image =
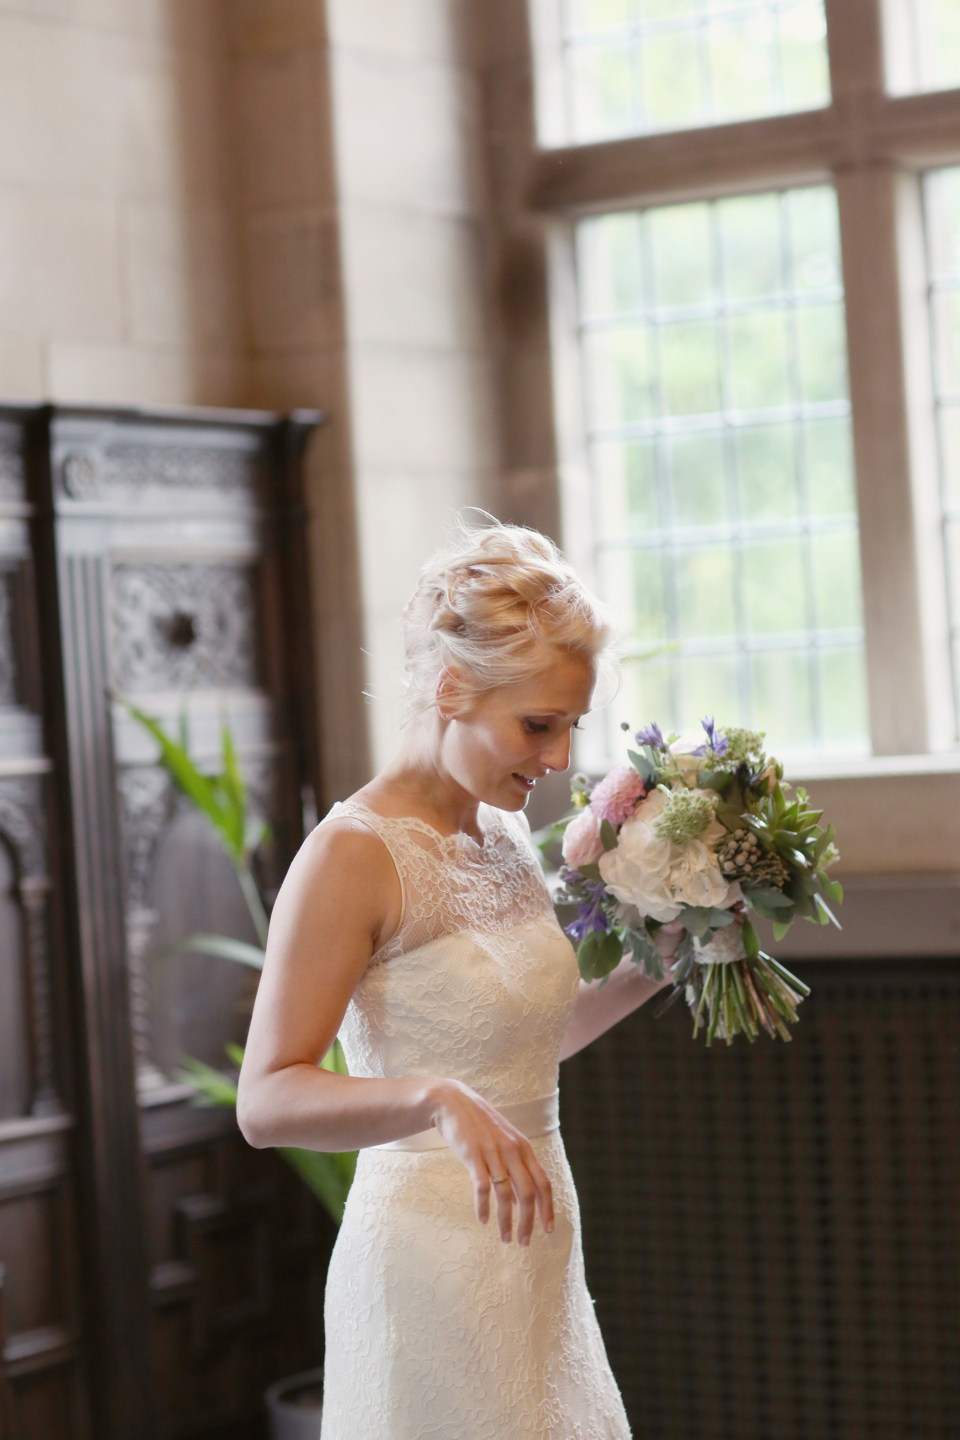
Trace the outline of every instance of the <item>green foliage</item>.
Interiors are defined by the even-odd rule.
[[[269,922],[251,866],[253,854],[270,832],[263,821],[249,813],[248,797],[231,731],[225,723],[222,727],[222,766],[220,774],[210,777],[199,770],[188,754],[185,723],[182,717],[179,741],[168,735],[161,725],[122,696],[115,697],[152,736],[160,748],[161,759],[178,788],[209,820],[234,868],[260,943],[258,947],[231,937],[199,932],[180,942],[179,949],[228,959],[262,971]],[[356,1168],[356,1152],[330,1153],[309,1151],[296,1147],[278,1147],[278,1153],[297,1172],[337,1222],[342,1221],[344,1206]],[[189,1056],[183,1061],[182,1076],[195,1090],[200,1104],[236,1107],[237,1094],[236,1079]],[[321,1062],[322,1068],[345,1076],[348,1072],[341,1044],[337,1038]],[[238,1071],[243,1061],[243,1048],[231,1043],[225,1050]]]
[[[262,971],[265,954],[263,949],[231,937],[202,933],[195,933],[179,943],[176,949],[230,959]]]
[[[217,776],[206,775],[195,765],[188,752],[183,718],[179,741],[170,736],[158,721],[146,714],[125,697],[117,695],[117,699],[154,739],[160,748],[161,761],[180,790],[210,822],[234,867],[260,943],[265,946],[268,926],[266,913],[251,870],[251,861],[254,851],[267,837],[267,828],[263,821],[249,814],[248,798],[231,732],[226,723],[221,728],[222,770]]]
[[[583,979],[588,982],[606,977],[620,962],[623,952],[623,943],[620,936],[614,931],[590,931],[580,943],[577,953],[578,966]]]

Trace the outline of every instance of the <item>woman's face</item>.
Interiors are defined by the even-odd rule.
[[[505,810],[523,810],[536,779],[551,771],[564,771],[570,764],[570,730],[588,709],[596,677],[593,663],[581,656],[560,651],[527,680],[486,693],[452,716],[442,732],[441,765],[447,775],[471,797]],[[442,685],[439,694],[441,714],[445,711]]]

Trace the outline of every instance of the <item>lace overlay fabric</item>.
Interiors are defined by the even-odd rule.
[[[626,1440],[629,1429],[585,1285],[576,1194],[560,1136],[554,1132],[531,1141],[553,1184],[556,1226],[548,1237],[538,1221],[529,1247],[501,1244],[494,1221],[483,1227],[476,1218],[470,1176],[448,1149],[426,1151],[362,1150],[330,1267],[326,1298],[326,1352],[322,1440]],[[573,948],[559,927],[524,818],[481,806],[482,845],[463,835],[444,837],[419,819],[386,819],[353,802],[335,805],[326,819],[357,818],[378,834],[393,856],[404,896],[398,933],[373,956],[351,1000],[340,1031],[350,1071],[359,1076],[445,1075],[464,1081],[496,1106],[547,1096],[557,1087],[559,1052],[579,986]]]

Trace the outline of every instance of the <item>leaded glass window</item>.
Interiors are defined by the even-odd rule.
[[[913,81],[909,88],[920,90],[935,90],[960,86],[960,0],[904,0],[908,8],[908,33],[911,52],[907,58]]]
[[[747,118],[822,107],[831,101],[823,0],[558,0],[568,139],[571,143],[723,123]]]
[[[869,748],[856,500],[853,473],[837,210],[833,189],[819,187],[616,213],[582,220],[577,226],[577,268],[598,585],[628,631],[625,689],[615,709],[636,724],[652,719],[685,731],[705,713],[770,731],[781,750],[865,750]]]
[[[956,712],[960,718],[960,167],[928,173],[924,186],[936,414],[947,569]]]

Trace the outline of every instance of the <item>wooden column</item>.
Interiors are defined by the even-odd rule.
[[[95,508],[82,505],[84,473],[81,457],[57,474],[50,462],[52,410],[40,416],[32,458],[38,510],[37,541],[42,642],[61,815],[60,849],[65,858],[65,902],[71,946],[73,1036],[80,1060],[78,1104],[87,1310],[93,1329],[89,1351],[94,1377],[94,1425],[99,1440],[150,1440],[155,1433],[150,1404],[151,1380],[147,1266],[140,1173],[139,1132],[125,944],[120,850],[107,693],[108,678],[106,596],[108,527]]]

